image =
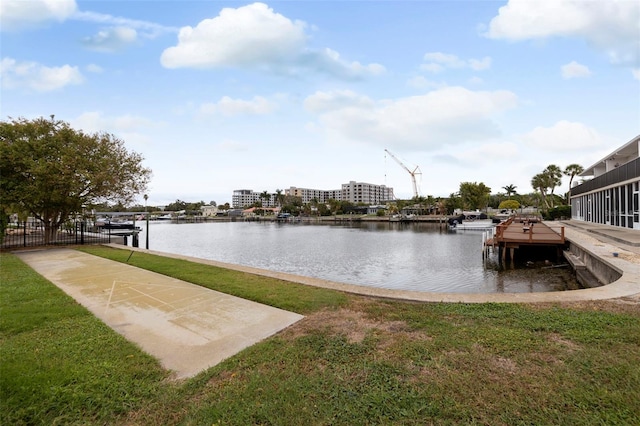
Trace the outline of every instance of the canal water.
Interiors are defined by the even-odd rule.
[[[435,292],[489,293],[496,292],[537,292],[562,291],[575,285],[575,275],[569,267],[552,268],[539,263],[505,268],[498,265],[497,254],[483,260],[481,231],[455,231],[443,230],[436,224],[366,223],[338,224],[281,223],[273,222],[222,222],[187,224],[151,222],[149,232],[149,249],[178,254],[352,284],[389,289]],[[142,230],[139,240],[141,249],[146,245],[146,230]]]

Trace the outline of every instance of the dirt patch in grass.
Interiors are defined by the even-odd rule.
[[[492,362],[495,368],[499,370],[508,374],[514,374],[517,370],[517,364],[512,359],[499,356],[492,359]]]
[[[579,345],[574,342],[571,341],[564,338],[560,335],[555,333],[551,333],[549,337],[549,340],[554,343],[558,344],[564,347],[568,351],[571,353],[579,349],[580,347]]]
[[[319,329],[327,329],[333,334],[343,334],[349,343],[360,343],[372,332],[394,335],[398,338],[409,338],[415,340],[427,340],[432,338],[423,332],[411,330],[409,326],[403,321],[381,321],[372,319],[364,312],[347,308],[333,310],[323,310],[307,316],[294,326],[285,331],[282,335],[285,338],[294,340],[302,336],[310,334]]]

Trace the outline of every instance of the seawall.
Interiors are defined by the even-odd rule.
[[[578,281],[584,288],[591,288],[603,285],[607,285],[617,280],[623,275],[623,271],[614,266],[603,259],[586,248],[577,243],[569,241],[569,250],[565,253],[565,257],[575,270]]]

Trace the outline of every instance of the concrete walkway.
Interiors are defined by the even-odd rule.
[[[183,378],[195,375],[261,340],[274,334],[303,318],[297,314],[242,299],[125,264],[105,259],[70,249],[50,249],[44,250],[14,252],[17,256],[39,273],[59,287],[112,328],[139,346],[146,352],[159,359],[162,365],[175,373],[175,378]]]
[[[618,247],[640,254],[640,230],[637,230],[606,225],[586,222],[575,220],[570,221],[548,222],[546,224],[558,224],[572,228],[586,235],[589,235],[603,242],[607,242]]]

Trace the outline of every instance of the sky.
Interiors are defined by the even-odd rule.
[[[413,197],[410,171],[417,167],[420,196],[448,196],[458,190],[461,182],[482,182],[498,194],[512,184],[520,194],[532,193],[531,178],[552,163],[563,169],[574,162],[587,168],[640,133],[640,2],[634,0],[382,1],[154,1],[4,0],[0,2],[1,72],[0,113],[2,120],[52,116],[86,132],[108,132],[125,141],[126,149],[140,153],[153,174],[148,189],[149,205],[164,205],[176,201],[230,203],[234,189],[275,192],[293,187],[332,190],[351,180],[392,187],[397,198]],[[566,177],[556,194],[569,189]],[[385,152],[385,148],[400,160],[404,167]]]

